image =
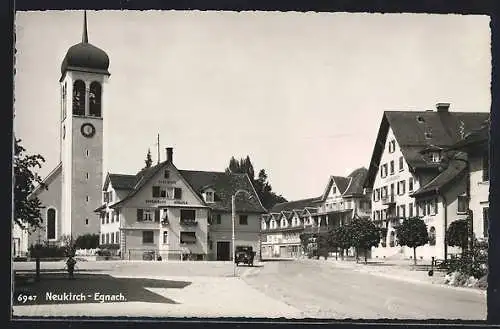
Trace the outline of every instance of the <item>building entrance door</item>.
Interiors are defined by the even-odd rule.
[[[220,261],[229,261],[230,259],[230,242],[222,241],[218,241],[217,244],[217,260]]]

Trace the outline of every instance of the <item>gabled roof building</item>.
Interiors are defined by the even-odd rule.
[[[422,218],[428,227],[430,242],[425,246],[418,248],[417,257],[428,258],[445,258],[450,253],[457,252],[452,248],[448,248],[445,238],[445,232],[451,221],[466,217],[465,202],[467,191],[465,170],[466,166],[466,154],[449,148],[464,138],[468,132],[478,129],[489,116],[489,113],[473,112],[450,112],[448,103],[437,103],[436,110],[418,111],[384,111],[372,155],[368,174],[364,186],[372,195],[372,220],[378,225],[387,229],[387,237],[381,240],[380,245],[372,250],[372,258],[410,258],[413,254],[409,248],[399,246],[395,229],[405,218],[417,216]]]
[[[208,260],[228,260],[232,259],[231,232],[231,198],[240,189],[248,193],[239,193],[236,198],[235,246],[249,247],[258,250],[260,231],[260,215],[266,211],[263,207],[249,177],[245,174],[218,172],[183,170],[178,170],[173,163],[173,148],[167,148],[167,160],[152,167],[141,170],[136,175],[108,174],[103,187],[103,196],[104,204],[96,209],[101,219],[101,245],[113,244],[118,245],[123,259],[140,259],[147,257],[166,259],[186,258]]]
[[[264,258],[278,257],[287,258],[300,256],[303,252],[300,243],[300,234],[325,232],[333,228],[349,222],[355,217],[369,217],[371,213],[370,196],[366,195],[363,185],[368,171],[364,168],[358,168],[346,177],[340,176],[330,176],[322,195],[318,197],[304,199],[276,204],[268,214],[262,216],[262,254]]]

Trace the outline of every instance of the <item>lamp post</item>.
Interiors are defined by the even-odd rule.
[[[248,191],[244,190],[237,190],[232,196],[232,208],[231,206],[232,212],[232,252],[233,272],[233,276],[236,276],[236,270],[235,253],[236,249],[235,242],[235,227],[236,207],[235,202],[236,196],[240,193],[245,193],[248,195],[251,200],[252,196]]]

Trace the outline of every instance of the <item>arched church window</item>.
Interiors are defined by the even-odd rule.
[[[73,86],[73,114],[76,115],[81,115],[81,116],[85,115],[85,83],[81,80],[76,80]]]
[[[101,115],[101,101],[102,91],[100,83],[96,82],[92,82],[90,86],[89,99],[89,115],[91,116],[95,116],[100,117]]]
[[[56,212],[54,208],[49,208],[47,211],[47,238],[48,240],[57,238],[56,237]]]
[[[434,246],[436,245],[436,234],[435,227],[431,227],[429,231],[429,245]]]

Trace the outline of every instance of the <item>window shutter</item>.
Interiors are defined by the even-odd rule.
[[[161,210],[157,209],[155,211],[155,219],[154,217],[155,222],[159,222],[160,220],[160,211]]]
[[[137,221],[142,221],[143,217],[143,209],[137,209]]]
[[[177,199],[181,199],[182,197],[182,189],[180,188],[175,188],[174,191],[174,198]]]

